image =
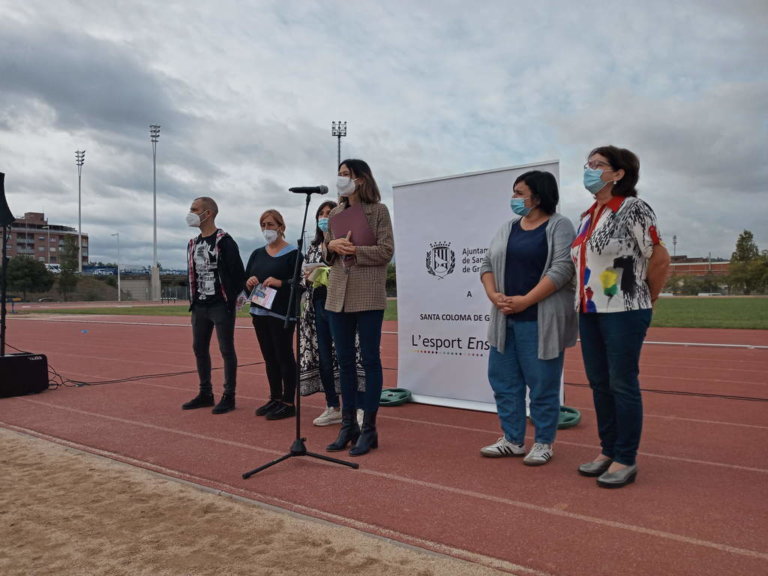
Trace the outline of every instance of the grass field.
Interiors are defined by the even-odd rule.
[[[659,327],[717,328],[740,329],[768,329],[768,297],[674,297],[660,299],[655,307],[652,326]],[[56,309],[38,309],[22,312],[29,313],[141,315],[154,316],[189,316],[188,304],[165,304],[167,305],[129,307],[125,305],[121,306]],[[385,314],[385,320],[397,320],[397,300],[389,300]],[[241,310],[239,316],[248,317],[247,310]]]
[[[652,325],[658,327],[715,328],[744,329],[768,329],[768,297],[717,297],[684,297],[660,298],[655,307]]]
[[[119,306],[115,305],[109,306],[91,306],[80,308],[42,308],[25,310],[19,313],[70,314],[101,315],[130,315],[153,316],[189,316],[189,304],[164,304],[153,306],[142,305],[132,306],[128,302]],[[384,318],[386,320],[397,320],[397,302],[389,299]],[[248,317],[249,314],[246,307],[238,312],[238,317]]]

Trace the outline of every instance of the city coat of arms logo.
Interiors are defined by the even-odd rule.
[[[430,243],[430,249],[426,254],[426,266],[428,273],[441,279],[452,273],[455,267],[455,253],[450,247],[450,242],[441,241]]]

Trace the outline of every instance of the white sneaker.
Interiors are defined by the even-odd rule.
[[[357,409],[356,414],[358,425],[361,429],[362,428],[364,419],[364,410],[362,409]]]
[[[523,456],[525,453],[524,445],[511,443],[503,435],[494,444],[480,448],[481,455],[487,457],[496,458],[510,456]]]
[[[340,423],[342,419],[342,416],[339,408],[329,406],[322,412],[323,413],[312,421],[315,426],[327,426],[335,424]]]
[[[531,450],[524,459],[524,464],[530,466],[536,466],[543,465],[549,462],[553,455],[552,444],[534,443],[534,444]]]

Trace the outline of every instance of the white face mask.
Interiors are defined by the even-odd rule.
[[[356,186],[355,182],[350,177],[340,176],[337,179],[337,184],[336,184],[339,195],[344,196],[349,196],[355,192]]]
[[[276,241],[278,237],[278,233],[276,230],[266,229],[262,231],[266,242],[268,243],[266,244],[271,244]]]
[[[189,212],[186,217],[186,222],[188,226],[193,227],[199,227],[201,223],[199,215],[195,213]]]

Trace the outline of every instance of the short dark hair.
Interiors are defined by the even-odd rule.
[[[203,196],[204,197],[199,197],[194,200],[200,201],[203,205],[205,210],[211,211],[214,217],[218,214],[218,208],[217,204],[211,197],[207,197]]]
[[[557,182],[553,174],[543,171],[533,170],[520,175],[514,182],[513,187],[522,181],[531,189],[532,197],[536,198],[539,202],[538,207],[547,214],[555,214],[559,200],[559,194]]]
[[[599,154],[605,157],[610,164],[613,170],[624,170],[625,174],[623,178],[614,185],[612,191],[612,195],[624,197],[637,196],[636,186],[639,179],[639,174],[640,164],[639,159],[634,153],[627,149],[620,148],[612,145],[607,145],[596,148],[590,152],[587,158],[589,158],[595,154]]]
[[[321,244],[324,240],[324,234],[322,230],[317,226],[317,221],[321,212],[325,208],[330,206],[331,210],[337,206],[337,202],[330,200],[326,200],[319,206],[317,210],[315,215],[316,229],[316,233],[314,238],[311,244],[317,246]]]
[[[364,181],[358,193],[360,201],[364,203],[373,204],[380,202],[381,196],[376,182],[374,178],[370,167],[365,161],[358,159],[346,159],[341,162],[338,168],[340,169],[342,165],[346,165],[352,174],[354,179],[360,178]],[[344,205],[348,204],[347,197],[342,197],[340,203]]]

